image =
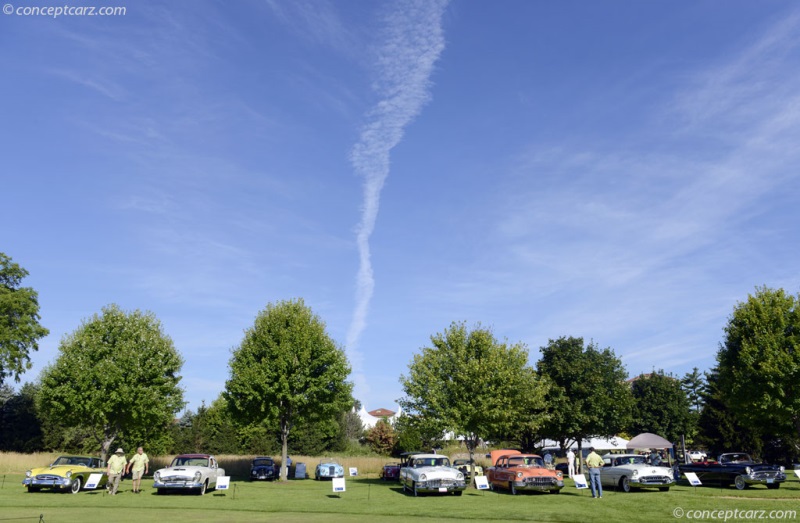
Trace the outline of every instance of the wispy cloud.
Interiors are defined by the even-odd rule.
[[[366,381],[361,373],[362,357],[358,347],[359,339],[366,325],[369,306],[374,290],[374,276],[371,264],[369,239],[374,229],[379,208],[381,190],[389,173],[390,151],[401,141],[406,127],[419,113],[430,97],[431,76],[436,62],[445,47],[442,24],[442,18],[447,1],[408,0],[394,3],[385,20],[384,33],[387,37],[378,50],[375,89],[380,100],[369,113],[358,142],[353,148],[351,160],[357,174],[364,178],[364,196],[361,219],[356,236],[359,255],[359,268],[356,281],[356,302],[352,320],[347,335],[346,344],[348,355],[353,366],[357,395],[367,393]]]

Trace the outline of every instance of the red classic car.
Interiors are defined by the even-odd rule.
[[[508,488],[512,495],[522,491],[530,490],[537,491],[545,491],[556,494],[564,487],[562,472],[547,468],[543,460],[540,456],[532,454],[522,454],[517,450],[506,450],[491,451],[491,458],[493,466],[488,468],[486,475],[491,489],[499,488]]]
[[[392,480],[399,481],[399,476],[401,465],[400,463],[386,463],[383,467],[380,473],[380,478],[385,481]]]

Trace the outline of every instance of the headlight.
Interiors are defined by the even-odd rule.
[[[425,474],[421,474],[419,477],[419,481],[425,481],[427,480],[427,476]]]
[[[523,473],[521,472],[517,472],[516,476],[519,478],[522,478],[523,477]]]
[[[72,471],[69,471],[65,474],[66,478],[71,478],[72,474]]]
[[[752,470],[751,467],[747,466],[749,467],[745,467],[745,471],[747,475],[751,475],[752,474]]]
[[[32,473],[31,470],[27,470],[25,474],[26,474],[26,477],[31,477]]]
[[[456,477],[457,480],[463,480],[465,475],[459,472]]]
[[[154,473],[154,481],[160,481],[160,474],[158,471]]]
[[[780,471],[781,473],[785,472],[785,468],[784,466],[780,466]]]
[[[556,475],[558,478],[562,478],[563,476],[562,472],[557,470]]]
[[[639,472],[638,470],[634,470],[632,474],[632,478],[637,478],[639,474]]]
[[[202,475],[200,471],[197,471],[194,476],[194,480],[197,484],[198,483],[201,481]]]

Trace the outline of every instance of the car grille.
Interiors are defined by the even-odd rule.
[[[51,475],[44,474],[40,475],[37,475],[36,478],[37,480],[46,481],[60,481],[64,479],[63,477],[55,475]]]
[[[183,476],[176,476],[166,477],[162,476],[161,478],[161,482],[166,483],[188,483],[191,481],[190,478],[187,478]]]
[[[653,484],[667,484],[671,482],[669,477],[665,476],[643,476],[638,478],[638,482],[642,483]]]
[[[456,486],[456,481],[452,479],[434,479],[427,482],[427,486],[433,488],[452,487]]]
[[[557,480],[552,477],[529,477],[525,479],[525,484],[529,486],[542,487],[546,487],[553,486],[557,485]]]
[[[779,471],[756,471],[751,475],[755,479],[762,480],[764,479],[775,478],[779,476]]]

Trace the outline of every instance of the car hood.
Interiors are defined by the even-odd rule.
[[[58,475],[56,476],[66,477],[67,472],[71,471],[74,474],[80,472],[94,472],[94,469],[81,465],[58,465],[60,466],[48,467],[42,467],[31,469],[31,475],[33,476],[43,474]]]
[[[157,472],[160,476],[165,477],[163,476],[169,477],[178,476],[193,477],[197,471],[203,472],[207,472],[210,470],[208,467],[194,466],[182,466],[178,467],[170,467],[158,470]]]
[[[620,469],[633,471],[637,471],[643,475],[659,474],[666,475],[672,475],[672,471],[669,467],[649,465],[647,464],[624,464],[612,467],[615,469]]]
[[[456,478],[461,472],[454,468],[442,467],[421,467],[412,469],[417,475],[425,474],[428,479],[453,478]]]

